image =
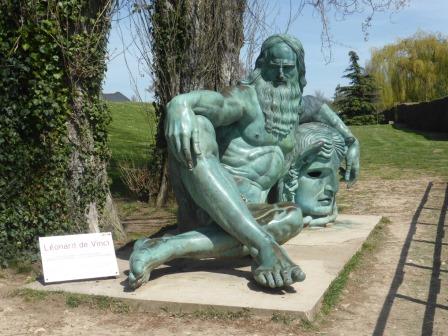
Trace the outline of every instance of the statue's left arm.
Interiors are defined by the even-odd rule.
[[[300,123],[313,122],[321,122],[330,126],[338,130],[345,140],[348,148],[346,156],[346,166],[345,179],[349,186],[353,185],[356,181],[359,175],[360,166],[359,162],[360,158],[360,149],[359,142],[349,129],[339,117],[327,104],[312,96],[305,96],[304,99],[303,111],[300,117]]]

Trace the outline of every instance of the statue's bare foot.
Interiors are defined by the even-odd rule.
[[[306,276],[299,266],[293,263],[287,255],[285,250],[280,246],[274,244],[273,249],[261,249],[256,258],[258,262],[258,267],[253,267],[252,269],[255,281],[263,286],[273,288],[279,288],[291,285],[292,283],[303,281]]]
[[[168,260],[170,254],[167,246],[166,245],[166,240],[162,238],[156,239],[145,239],[139,240],[135,243],[134,248],[129,261],[130,267],[130,271],[128,277],[129,286],[134,290],[149,281],[151,271]]]

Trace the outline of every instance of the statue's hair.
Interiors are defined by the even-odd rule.
[[[303,89],[307,83],[305,77],[306,72],[304,58],[304,50],[302,45],[300,41],[296,38],[292,36],[285,34],[277,34],[271,36],[264,41],[261,48],[260,54],[257,59],[255,64],[255,68],[249,76],[249,78],[242,83],[248,84],[252,84],[260,75],[260,70],[269,52],[269,49],[275,45],[281,43],[285,43],[293,50],[297,57],[296,65],[299,73],[299,77],[298,79],[301,92],[303,92]]]
[[[331,144],[331,153],[336,153],[339,162],[341,162],[345,156],[347,149],[344,138],[335,128],[319,122],[311,122],[302,124],[296,129],[295,134],[296,141],[295,156],[299,158],[308,150],[310,146],[320,141],[323,141],[328,144]],[[319,155],[323,152],[321,151],[318,155]]]

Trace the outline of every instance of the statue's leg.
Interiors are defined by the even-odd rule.
[[[215,225],[211,225],[171,237],[141,240],[134,245],[134,252],[131,257],[131,271],[129,277],[129,284],[135,289],[148,280],[151,271],[160,265],[176,258],[215,258],[245,256],[249,254],[249,249]],[[280,244],[285,242],[299,233],[303,227],[302,213],[293,203],[283,203],[281,204],[258,204],[249,205],[249,209],[258,221],[275,239]],[[268,278],[266,285],[273,287],[278,287],[274,278]]]
[[[214,222],[243,245],[247,246],[258,266],[254,269],[254,277],[257,282],[265,286],[271,284],[271,279],[275,279],[275,285],[281,287],[284,283],[289,284],[293,282],[303,280],[305,276],[298,266],[294,264],[287,255],[286,251],[275,241],[274,237],[259,225],[254,218],[242,198],[233,177],[223,168],[219,162],[215,131],[209,120],[201,116],[196,116],[199,134],[199,140],[202,154],[195,157],[193,168],[189,169],[177,162],[178,179],[196,205],[203,209]],[[147,274],[143,256],[131,258],[130,263],[132,275],[136,280]]]
[[[292,262],[285,251],[266,230],[259,226],[243,200],[232,176],[222,167],[218,157],[218,149],[214,129],[209,120],[200,116],[196,116],[199,133],[199,142],[201,147],[202,155],[197,155],[192,169],[179,165],[180,176],[183,184],[196,204],[207,212],[210,217],[225,231],[250,249],[252,255],[258,265],[254,270],[254,279],[262,285],[267,285],[268,279],[273,277],[277,283],[300,281],[304,279],[304,275],[300,268]]]

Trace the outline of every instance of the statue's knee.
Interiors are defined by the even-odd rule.
[[[302,230],[303,226],[303,218],[301,209],[292,203],[284,203],[275,205],[276,208],[278,209],[274,217],[267,226],[268,231],[272,234],[278,243],[282,244],[295,236]]]
[[[206,156],[211,154],[212,155],[218,156],[218,147],[216,139],[216,135],[215,130],[211,122],[206,118],[200,115],[196,115],[196,121],[199,132],[199,145],[202,155]]]
[[[303,216],[302,212],[300,208],[296,206],[293,207],[295,208],[288,209],[288,215],[287,215],[292,231],[300,232],[303,228],[304,225],[303,220]]]

